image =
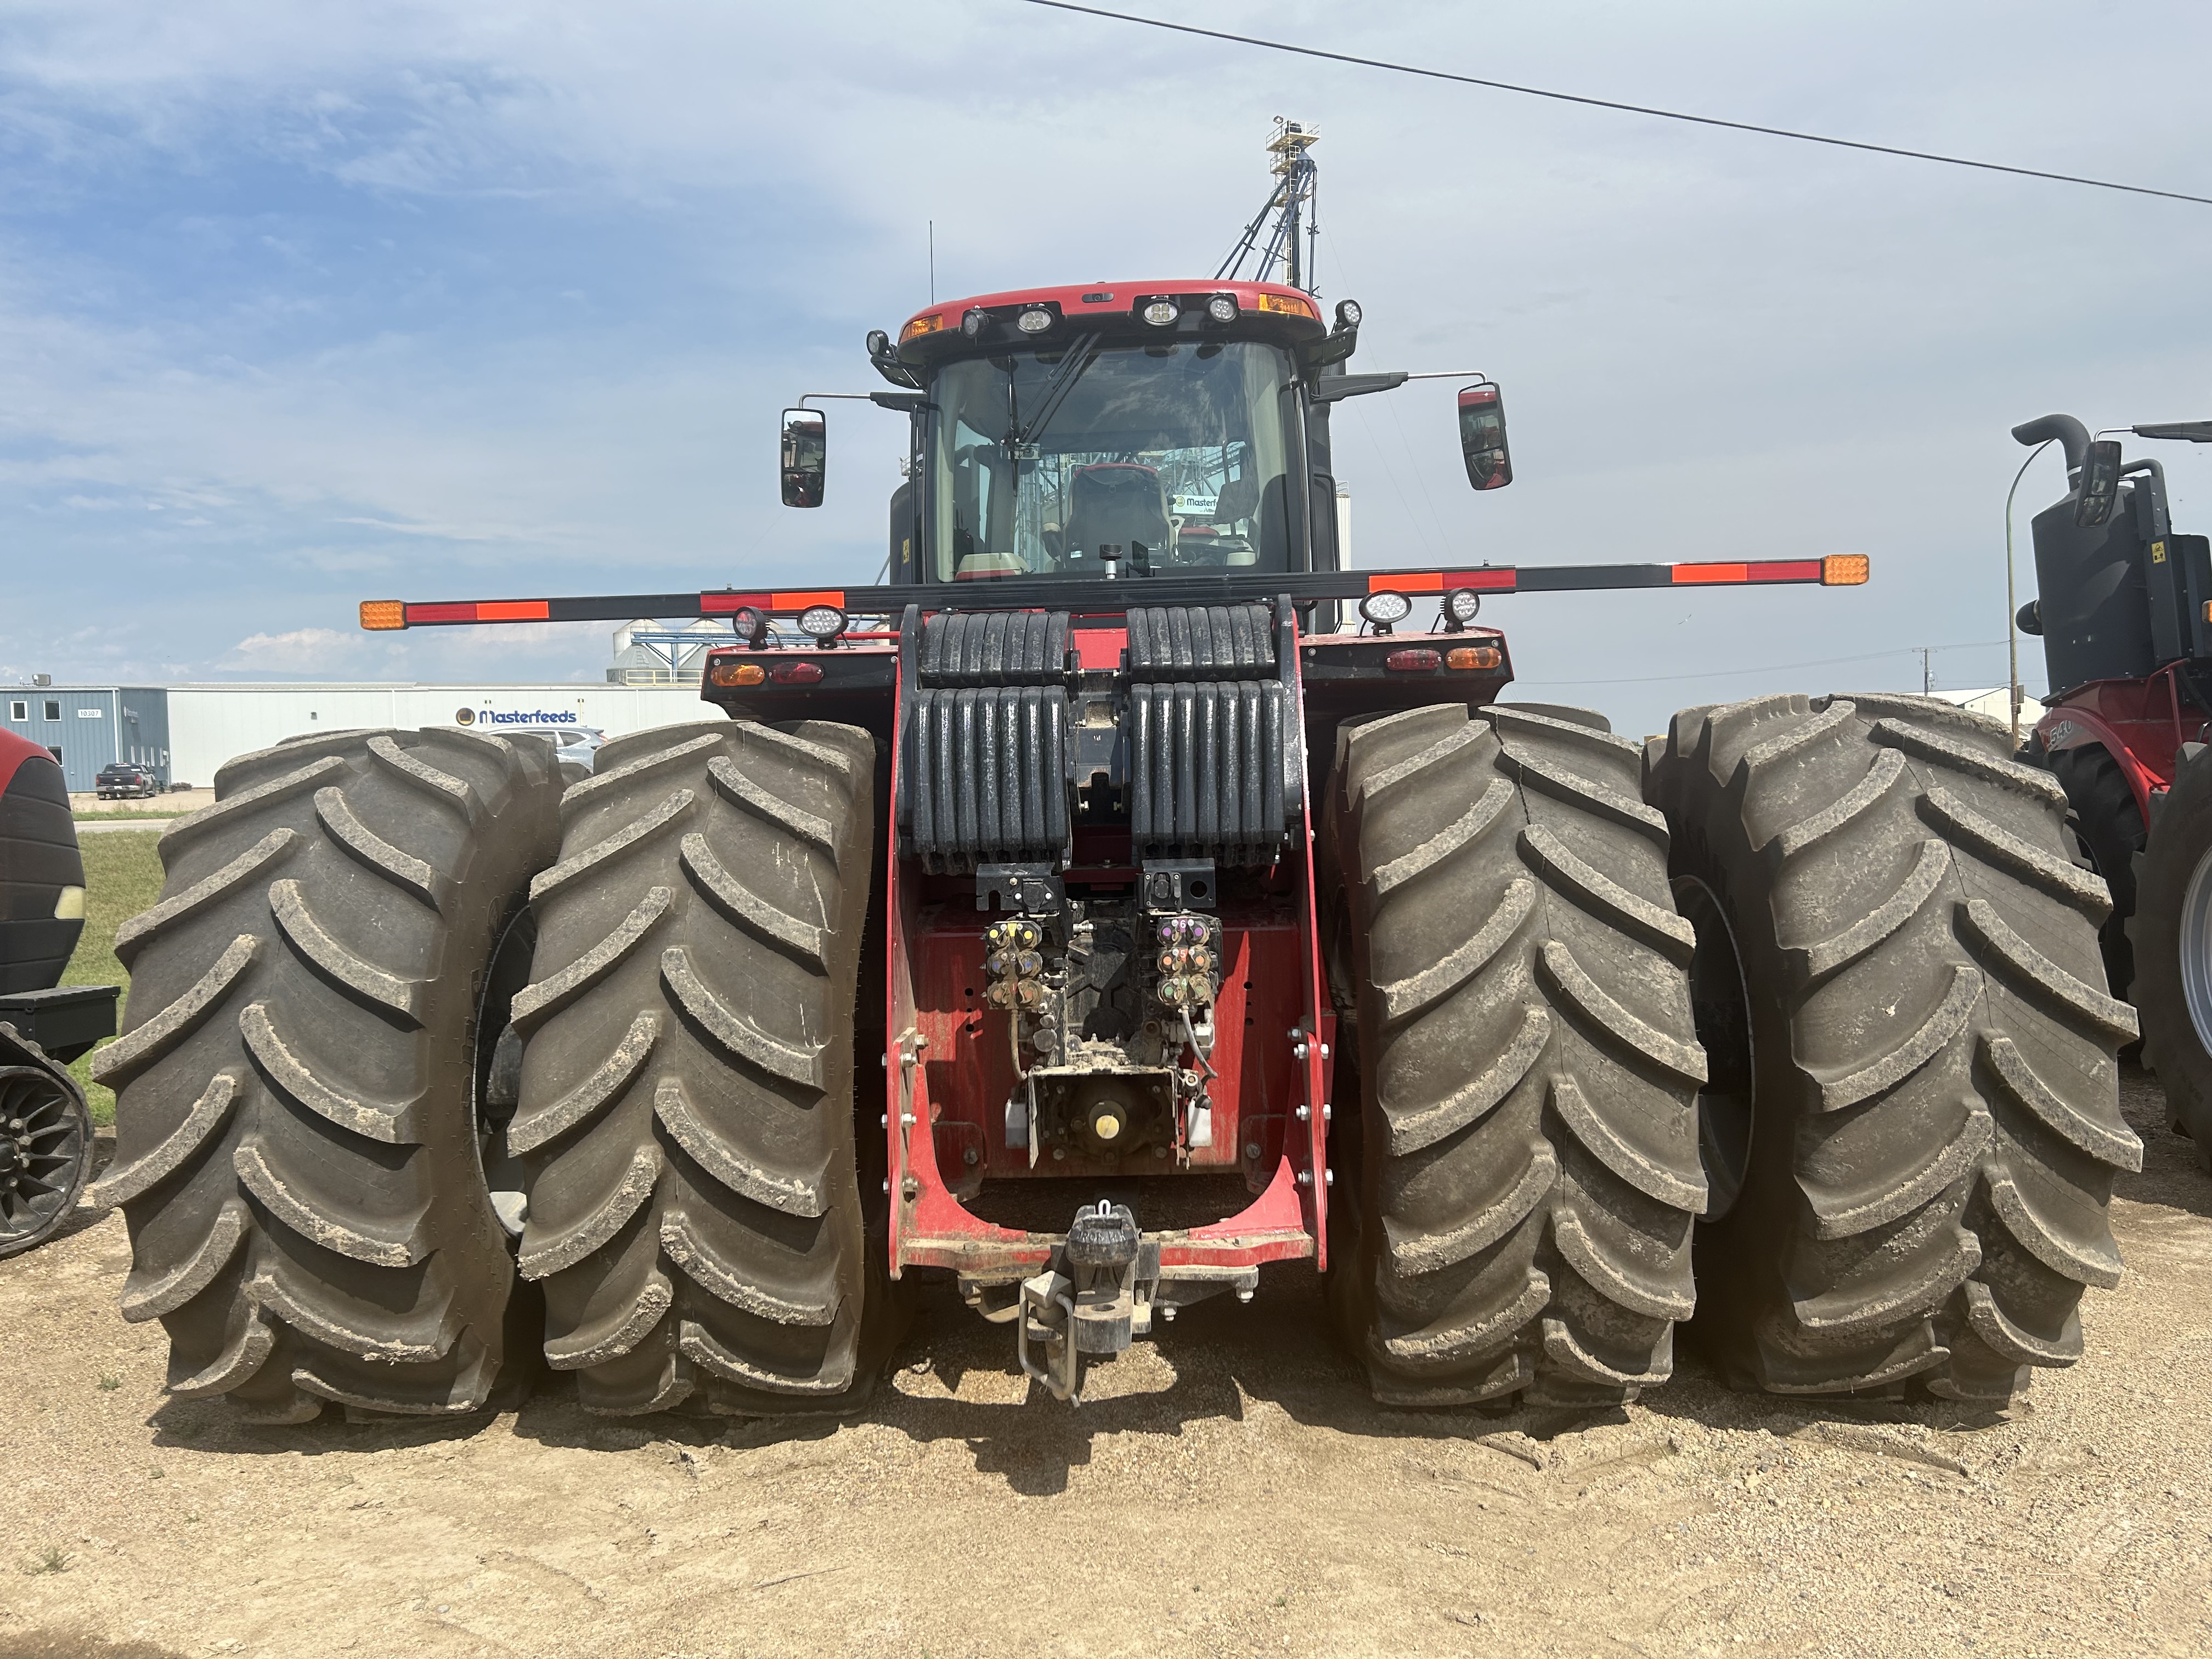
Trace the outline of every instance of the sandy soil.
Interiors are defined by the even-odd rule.
[[[863,1420],[804,1431],[599,1422],[550,1389],[516,1412],[450,1425],[344,1423],[248,1434],[210,1405],[163,1401],[159,1328],[125,1327],[113,1310],[128,1250],[120,1218],[87,1212],[73,1235],[0,1267],[0,1435],[13,1493],[0,1516],[0,1654],[156,1659],[175,1655],[2200,1655],[2212,1646],[2212,1182],[2159,1122],[2155,1085],[2131,1073],[2127,1103],[2151,1151],[2114,1213],[2131,1272],[2116,1293],[2090,1293],[2085,1363],[2038,1379],[2029,1405],[2004,1420],[1974,1420],[1950,1407],[1827,1407],[1725,1392],[1692,1360],[1646,1405],[1595,1419],[1389,1413],[1373,1407],[1324,1328],[1317,1280],[1268,1278],[1253,1304],[1206,1304],[1095,1377],[1101,1399],[1073,1412],[1015,1384],[1007,1340],[937,1291],[924,1296],[890,1382]]]

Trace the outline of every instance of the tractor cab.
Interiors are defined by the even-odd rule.
[[[895,343],[880,331],[869,337],[871,362],[900,391],[872,394],[876,404],[908,412],[913,423],[908,479],[891,501],[890,579],[898,586],[957,585],[1024,578],[1117,580],[1212,573],[1318,573],[1340,569],[1328,416],[1335,401],[1404,384],[1408,374],[1348,375],[1341,367],[1357,348],[1360,308],[1346,301],[1326,325],[1311,295],[1282,285],[1139,283],[1009,292],[948,302],[908,319]],[[1508,481],[1502,405],[1486,382],[1461,399],[1470,477],[1486,489]],[[801,408],[785,416],[784,501],[796,507],[820,504],[824,434],[819,411]]]

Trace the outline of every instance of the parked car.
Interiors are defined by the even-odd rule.
[[[163,785],[153,769],[137,763],[114,763],[103,768],[95,778],[95,790],[99,799],[154,798],[162,792]]]
[[[544,725],[500,728],[497,734],[503,737],[538,736],[551,738],[566,781],[574,782],[591,774],[597,750],[605,740],[603,732],[586,726]]]

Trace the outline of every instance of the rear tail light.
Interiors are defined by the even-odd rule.
[[[1441,665],[1442,656],[1437,650],[1426,648],[1409,648],[1390,652],[1384,659],[1384,667],[1390,671],[1408,672],[1434,671]]]
[[[823,677],[823,670],[820,665],[811,661],[799,660],[779,664],[769,671],[769,677],[779,684],[808,684],[820,681]]]
[[[1456,647],[1445,653],[1444,665],[1452,670],[1495,670],[1503,665],[1503,653],[1494,646]]]

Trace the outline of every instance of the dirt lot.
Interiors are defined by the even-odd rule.
[[[802,1432],[596,1421],[558,1394],[462,1425],[319,1425],[247,1434],[211,1404],[163,1401],[159,1329],[125,1327],[113,1311],[128,1254],[120,1218],[87,1213],[73,1235],[0,1268],[0,1421],[12,1494],[0,1523],[0,1655],[677,1655],[1686,1654],[2202,1655],[2212,1639],[2212,1183],[2157,1121],[2155,1085],[2130,1073],[2126,1103],[2151,1152],[2115,1212],[2131,1272],[2116,1293],[2091,1292],[2086,1362],[2038,1381],[2028,1409],[1984,1422],[1945,1407],[1826,1407],[1724,1392],[1691,1362],[1648,1406],[1595,1420],[1384,1413],[1367,1403],[1349,1362],[1324,1334],[1317,1280],[1269,1279],[1251,1306],[1208,1303],[1097,1376],[1102,1400],[1070,1412],[1013,1382],[1007,1340],[938,1292],[925,1297],[890,1383],[864,1420]]]

